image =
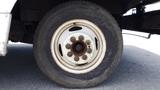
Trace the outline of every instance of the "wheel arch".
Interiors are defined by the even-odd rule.
[[[24,21],[31,21],[35,22],[36,21],[40,21],[45,14],[53,8],[62,3],[64,3],[70,1],[77,1],[75,0],[18,0],[12,11],[13,14],[18,11],[19,11],[20,17],[21,20]],[[81,0],[84,1],[92,2],[101,6],[112,14],[119,14],[119,15],[124,13],[125,11],[126,13],[126,9],[127,5],[125,1],[126,0],[100,0],[102,1],[94,0]]]

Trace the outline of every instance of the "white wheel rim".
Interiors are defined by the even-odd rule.
[[[73,19],[75,20],[71,20],[64,23],[59,27],[58,28],[53,35],[51,42],[51,50],[53,58],[58,66],[65,71],[75,74],[84,74],[89,72],[93,70],[99,66],[103,60],[105,55],[106,49],[106,41],[104,36],[100,29],[99,30],[98,26],[91,22],[87,20],[79,19]]]

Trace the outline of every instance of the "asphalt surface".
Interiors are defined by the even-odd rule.
[[[117,69],[112,75],[109,80],[106,81],[102,84],[101,85],[94,88],[86,89],[87,90],[160,90],[160,56],[145,50],[136,47],[130,46],[124,46],[124,52],[121,63],[120,64]],[[49,80],[46,76],[43,75],[37,66],[33,55],[32,46],[30,45],[10,45],[9,47],[9,51],[6,57],[0,57],[0,90],[65,90],[65,88],[63,88],[57,85],[53,82]]]

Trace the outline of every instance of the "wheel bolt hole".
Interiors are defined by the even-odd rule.
[[[71,37],[70,40],[72,42],[76,42],[76,38],[75,37]]]
[[[88,52],[89,54],[92,53],[92,49],[90,48],[88,48],[87,50],[87,54]]]
[[[71,49],[71,45],[69,44],[67,44],[66,47],[67,49]]]
[[[74,57],[75,62],[76,61],[79,61],[79,57]]]
[[[87,60],[88,56],[87,58],[87,55],[83,55],[82,58],[83,60]]]
[[[90,40],[87,40],[86,43],[88,45],[90,45],[91,44]]]
[[[67,55],[68,57],[72,57],[73,53],[72,52],[68,52]]]
[[[84,36],[79,36],[79,40],[82,41],[84,40]]]

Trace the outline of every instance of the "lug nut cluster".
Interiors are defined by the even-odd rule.
[[[67,54],[68,57],[72,57],[73,56],[74,57],[74,61],[78,62],[78,61],[82,59],[83,60],[87,60],[88,58],[87,54],[85,53],[91,54],[92,52],[92,50],[90,46],[91,45],[91,41],[89,40],[83,40],[85,39],[84,36],[80,35],[78,38],[78,40],[76,40],[76,37],[71,37],[70,40],[72,43],[71,44],[67,43],[65,47],[67,47],[65,48],[70,50]],[[86,45],[84,45],[85,47],[80,48],[84,50],[82,54],[77,55],[77,51],[76,53],[73,51],[74,50],[72,49],[77,47],[73,45],[78,42],[80,42]],[[83,49],[84,48],[86,49]]]

